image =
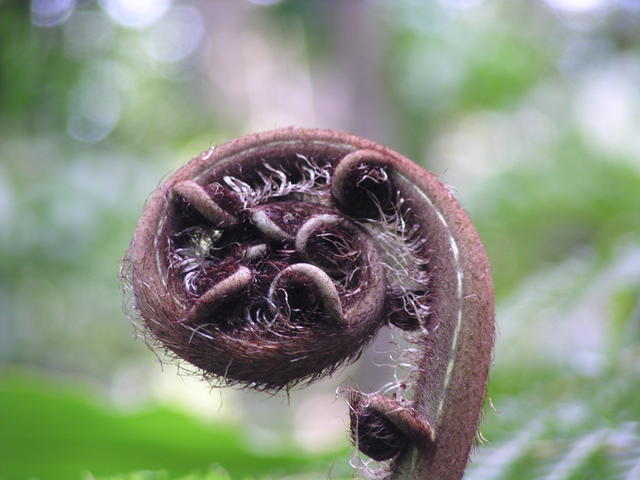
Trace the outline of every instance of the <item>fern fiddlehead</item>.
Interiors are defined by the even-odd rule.
[[[405,377],[382,392],[367,393],[352,389],[349,394],[352,436],[359,450],[379,463],[377,470],[363,465],[364,473],[391,478],[461,479],[479,420],[493,342],[493,293],[490,270],[483,247],[467,216],[450,193],[434,176],[400,155],[374,142],[334,131],[290,128],[244,137],[203,153],[172,175],[151,197],[139,222],[124,267],[124,277],[132,292],[135,313],[143,329],[163,348],[201,369],[204,375],[218,383],[272,391],[312,382],[355,360],[384,324],[399,329],[413,346],[404,356],[411,367]]]

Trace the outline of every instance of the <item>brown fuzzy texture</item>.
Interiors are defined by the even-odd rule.
[[[493,342],[493,293],[490,270],[484,250],[468,218],[448,190],[434,176],[388,148],[357,137],[333,131],[290,128],[243,137],[206,152],[179,169],[149,198],[122,269],[133,298],[134,315],[153,343],[198,367],[205,376],[221,383],[273,391],[316,380],[357,359],[382,325],[390,323],[408,332],[418,355],[411,380],[412,400],[397,398],[402,410],[370,410],[357,403],[352,432],[365,454],[385,461],[393,478],[461,479],[480,416]]]
[[[359,392],[352,392],[348,399],[350,410],[350,428],[352,441],[361,452],[375,460],[380,461],[388,460],[398,455],[407,442],[406,438],[394,424],[382,414],[370,406]]]

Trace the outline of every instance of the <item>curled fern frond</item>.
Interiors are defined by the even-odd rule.
[[[436,177],[395,152],[369,141],[334,131],[286,129],[245,137],[207,151],[183,167],[158,188],[145,207],[124,264],[124,278],[132,293],[136,323],[161,347],[194,365],[216,383],[272,391],[312,382],[357,359],[381,327],[388,325],[401,332],[412,347],[399,355],[407,375],[383,392],[354,393],[350,396],[352,436],[365,454],[384,463],[383,469],[393,475],[405,472],[442,479],[461,477],[479,418],[493,342],[493,295],[491,275],[484,250],[466,214]]]

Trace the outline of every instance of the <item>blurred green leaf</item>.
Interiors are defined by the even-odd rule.
[[[151,407],[128,413],[116,411],[79,390],[59,385],[43,377],[7,373],[0,375],[0,410],[2,417],[0,428],[0,479],[38,478],[43,479],[68,479],[79,478],[86,472],[99,476],[146,470],[165,470],[175,476],[185,476],[197,470],[207,471],[211,465],[219,465],[234,478],[290,474],[308,471],[327,471],[336,457],[311,457],[291,452],[277,455],[264,455],[248,449],[243,434],[235,427],[219,425],[207,425],[176,411],[161,407]]]
[[[166,471],[141,471],[124,474],[120,474],[111,476],[100,477],[98,478],[91,475],[86,476],[84,480],[231,480],[231,477],[223,470],[219,468],[216,468],[202,474],[196,473],[192,473],[185,476],[172,476]]]

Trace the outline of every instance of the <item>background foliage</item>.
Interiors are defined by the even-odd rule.
[[[640,479],[640,201],[640,4],[632,0],[553,0],[522,2],[502,0],[360,1],[33,0],[29,2],[0,0],[0,447],[0,479],[40,478],[138,480],[257,478],[351,476],[342,400],[334,401],[335,382],[281,399],[228,390],[215,391],[168,366],[162,370],[141,341],[133,341],[121,307],[117,270],[146,197],[162,177],[209,146],[249,132],[290,125],[343,129],[385,143],[421,163],[454,187],[481,234],[493,263],[498,300],[498,340],[482,434],[467,479]],[[355,366],[346,375],[374,384],[379,380]]]

